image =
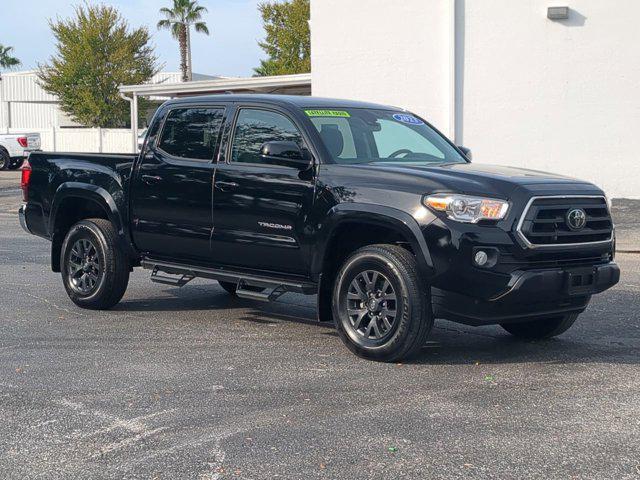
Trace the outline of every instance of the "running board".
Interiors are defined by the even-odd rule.
[[[236,293],[238,297],[263,301],[273,301],[285,293],[290,292],[309,294],[317,294],[317,284],[299,279],[282,278],[252,274],[220,268],[212,268],[173,263],[144,257],[141,264],[143,268],[152,270],[151,281],[180,287],[197,277],[236,283],[238,287]],[[270,292],[258,292],[246,288],[248,286],[262,288]],[[157,272],[163,272],[170,275],[180,275],[180,278],[173,278],[165,275],[161,275]]]
[[[281,285],[274,288],[269,292],[251,290],[246,288],[251,285],[245,284],[245,280],[240,280],[237,286],[236,295],[240,298],[250,299],[259,301],[263,301],[267,302],[274,301],[281,296],[288,291]]]
[[[159,268],[157,266],[152,269],[151,277],[150,278],[152,282],[168,285],[182,287],[195,278],[193,275],[187,274],[183,274],[178,278],[170,276],[160,274]]]

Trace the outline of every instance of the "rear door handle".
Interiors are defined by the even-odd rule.
[[[239,187],[239,184],[235,182],[218,181],[216,182],[215,183],[215,187],[220,190],[222,191],[231,190]]]
[[[141,180],[145,183],[149,185],[153,185],[158,183],[162,181],[162,177],[158,176],[148,175],[141,175]]]

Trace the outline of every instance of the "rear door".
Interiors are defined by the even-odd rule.
[[[239,106],[231,131],[230,142],[226,149],[226,155],[218,165],[215,176],[213,207],[213,229],[211,254],[215,263],[248,268],[305,275],[309,270],[308,251],[305,247],[306,223],[313,203],[315,187],[315,176],[313,167],[304,172],[296,168],[270,164],[260,155],[261,145],[271,141],[293,141],[305,148],[307,143],[300,128],[286,112],[275,107]]]
[[[139,250],[153,257],[186,262],[205,263],[209,260],[209,243],[212,227],[211,203],[212,199],[212,184],[215,165],[213,161],[217,154],[221,128],[224,122],[225,106],[175,105],[166,112],[160,126],[150,131],[145,150],[132,179],[131,191],[132,233],[134,243]]]

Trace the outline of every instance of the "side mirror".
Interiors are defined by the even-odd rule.
[[[290,141],[274,141],[263,144],[260,150],[260,155],[265,163],[274,164],[305,170],[310,166],[312,158],[308,150],[299,147],[297,143]]]
[[[472,153],[470,149],[466,147],[462,146],[458,146],[458,147],[469,161],[473,160],[472,159]]]

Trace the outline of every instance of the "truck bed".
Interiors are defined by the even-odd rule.
[[[133,164],[137,156],[136,154],[75,153],[69,152],[38,152],[31,153],[28,159],[32,171],[29,190],[29,228],[35,234],[48,238],[53,234],[49,220],[53,210],[69,195],[68,201],[74,201],[80,204],[94,196],[103,197],[108,206],[113,204],[114,211],[126,215],[126,189]],[[71,197],[76,194],[85,196]]]

